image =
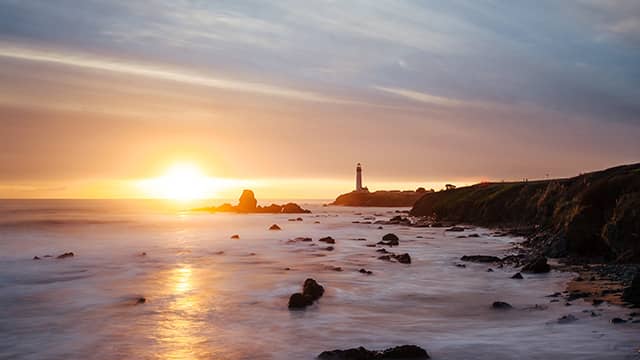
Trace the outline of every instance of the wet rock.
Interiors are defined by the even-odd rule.
[[[493,272],[495,271],[491,268],[489,268],[488,267],[487,272]]]
[[[331,267],[331,270],[339,272],[341,272],[344,270],[340,267]]]
[[[383,236],[382,241],[378,242],[379,245],[384,245],[392,247],[393,246],[398,246],[399,244],[399,238],[394,234],[390,233]]]
[[[456,263],[455,266],[461,268],[466,268],[466,265],[464,264]]]
[[[388,253],[388,251],[384,248],[379,248],[381,249],[377,249],[376,252],[384,253]]]
[[[476,262],[487,263],[500,262],[501,260],[500,258],[495,256],[481,255],[465,255],[460,258],[461,261]]]
[[[312,238],[308,237],[297,237],[292,240],[295,242],[311,242],[312,240]]]
[[[515,279],[523,279],[523,275],[522,277],[521,273],[520,274],[519,272],[515,274],[510,278]]]
[[[535,273],[546,273],[550,271],[550,267],[547,263],[547,258],[542,256],[536,258],[528,263],[522,268],[522,272]]]
[[[367,244],[364,246],[369,247],[377,247],[377,245],[375,244]]]
[[[379,257],[378,258],[378,259],[386,261],[391,261],[392,259],[392,255],[384,255]]]
[[[463,227],[455,226],[454,226],[445,230],[445,231],[454,232],[461,232],[465,230]]]
[[[318,240],[318,241],[323,242],[330,244],[335,244],[335,240],[332,237],[328,236],[329,237],[324,237]]]
[[[504,310],[510,309],[514,308],[508,303],[500,301],[496,301],[492,303],[492,308],[495,309]]]
[[[294,220],[301,222],[299,221],[303,221],[303,218],[299,217],[298,217]]]
[[[140,297],[136,299],[136,304],[142,304],[146,303],[146,298],[142,297]]]
[[[593,298],[592,303],[593,306],[597,306],[601,305],[604,301],[605,300],[599,299],[594,299]]]
[[[334,249],[334,247],[332,246],[328,246],[322,249],[328,251],[333,251]]]
[[[611,323],[614,324],[622,324],[627,322],[627,321],[618,317],[614,317],[616,318],[611,319]]]
[[[428,353],[420,347],[415,345],[403,345],[381,351],[375,351],[369,350],[363,347],[355,348],[344,350],[335,350],[322,352],[317,358],[321,360],[373,360],[410,359],[417,360],[430,359]]]
[[[285,271],[289,271],[292,269],[289,267],[285,267],[284,269]]]
[[[577,320],[578,319],[574,316],[570,314],[569,315],[565,315],[559,318],[557,321],[560,324],[565,324],[573,322]]]
[[[40,260],[41,258],[37,256],[35,256],[34,255],[33,260]]]
[[[74,253],[72,252],[67,252],[65,253],[64,253],[56,257],[58,259],[63,259],[67,258],[74,257]]]
[[[381,230],[384,228],[382,226],[377,226],[379,227],[376,229]]]
[[[399,237],[396,235],[392,233],[388,233],[383,236],[382,240],[387,241],[393,241],[397,242],[399,241]]]
[[[142,252],[138,255],[141,256],[145,256],[148,254],[146,252]]]
[[[626,287],[623,292],[622,296],[623,300],[636,306],[640,306],[640,272],[635,274],[631,282],[630,286]]]
[[[275,230],[273,231],[281,230],[280,226],[276,225],[278,224],[274,224],[270,226],[269,230]]]
[[[363,274],[370,275],[372,274],[372,271],[367,270],[363,268],[362,268],[358,270],[360,271],[359,272]]]
[[[588,297],[592,295],[590,292],[578,291],[574,291],[567,296],[567,301],[571,301],[576,300],[582,298]]]
[[[411,264],[411,258],[409,254],[407,253],[403,253],[405,254],[399,254],[394,256],[395,259],[399,262],[405,264]]]
[[[469,238],[478,238],[479,236],[479,234],[476,233],[468,235]]]
[[[303,285],[303,289],[302,293],[295,293],[291,295],[288,305],[289,309],[300,309],[310,305],[315,301],[319,299],[324,293],[324,287],[319,284],[312,278],[307,278]]]

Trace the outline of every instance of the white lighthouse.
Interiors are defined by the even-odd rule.
[[[363,191],[362,180],[362,170],[361,165],[362,164],[358,163],[356,169],[356,187],[355,191],[359,192],[362,191]]]

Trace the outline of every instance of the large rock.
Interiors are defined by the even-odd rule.
[[[339,350],[325,351],[318,356],[318,359],[323,360],[389,360],[393,359],[418,360],[431,359],[427,352],[427,351],[416,345],[404,345],[386,349],[382,351],[369,350],[363,347],[354,348],[345,350]]]
[[[535,273],[546,273],[550,271],[550,267],[547,263],[547,261],[546,257],[541,256],[534,259],[528,263],[522,268],[522,272]]]
[[[257,201],[254,194],[252,190],[243,190],[243,191],[239,199],[239,202],[236,209],[240,212],[244,212],[248,213],[255,212],[257,205]]]
[[[630,286],[624,289],[623,296],[623,300],[636,306],[640,306],[640,273],[636,273],[632,281]]]
[[[290,309],[303,309],[308,306],[312,304],[321,297],[324,293],[324,287],[316,282],[314,279],[309,278],[305,280],[303,285],[303,289],[302,293],[295,293],[291,295],[289,300],[288,307]]]
[[[488,263],[501,262],[501,260],[499,257],[486,255],[465,255],[460,258],[460,260],[464,261],[473,262]]]

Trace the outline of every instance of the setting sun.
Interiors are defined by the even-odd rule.
[[[153,197],[180,200],[192,200],[212,197],[215,193],[217,189],[215,180],[206,176],[196,165],[190,164],[175,164],[168,169],[162,176],[155,178],[144,180],[139,183],[140,188]]]

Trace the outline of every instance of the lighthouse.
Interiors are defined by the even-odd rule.
[[[360,163],[358,163],[356,169],[356,187],[355,191],[359,192],[362,191],[363,191],[362,180],[362,168]]]

